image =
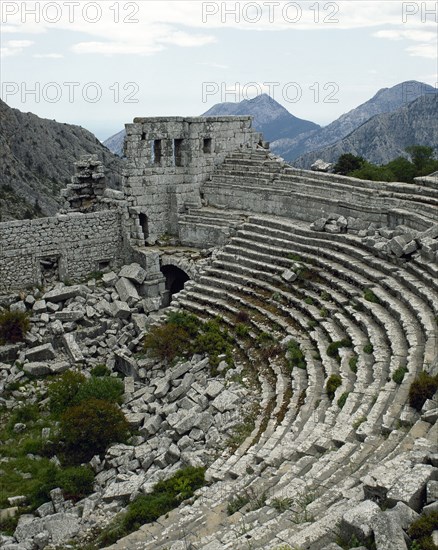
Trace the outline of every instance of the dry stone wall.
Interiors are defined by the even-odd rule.
[[[206,181],[216,166],[222,162],[227,154],[236,150],[254,150],[262,137],[253,130],[251,116],[241,117],[201,117],[135,118],[133,124],[126,124],[127,135],[125,145],[125,153],[128,159],[124,188],[129,207],[131,222],[131,242],[138,245],[153,244],[161,236],[168,234],[178,235],[178,215],[189,206],[201,207],[200,185]]]
[[[117,266],[123,265],[125,253],[122,244],[122,234],[121,219],[117,209],[87,214],[70,214],[40,219],[9,222],[0,224],[0,291],[12,288],[23,288],[44,283],[44,279],[49,276],[63,280],[79,280],[91,272]]]

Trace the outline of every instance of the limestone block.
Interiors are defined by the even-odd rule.
[[[33,312],[38,315],[47,311],[47,304],[45,300],[38,300],[34,302],[32,309]]]
[[[147,273],[140,265],[136,263],[132,263],[132,264],[124,266],[119,273],[119,277],[127,278],[133,281],[138,284],[142,284],[146,277]]]
[[[296,280],[297,278],[297,274],[291,270],[287,269],[282,273],[282,278],[287,282],[292,282]]]
[[[64,301],[79,296],[85,297],[90,291],[86,286],[82,285],[75,285],[71,286],[60,287],[56,288],[43,295],[44,300],[57,303],[57,302]]]
[[[11,312],[15,312],[26,313],[27,309],[26,305],[24,301],[20,301],[13,304],[11,304],[10,309]]]
[[[237,404],[240,400],[239,396],[228,390],[224,390],[221,394],[216,397],[212,403],[212,406],[222,413],[229,410],[234,410],[237,406]]]
[[[224,390],[224,386],[221,382],[217,380],[212,380],[208,385],[205,391],[205,395],[209,397],[210,399],[214,399]]]
[[[25,358],[30,361],[41,361],[54,359],[56,355],[54,350],[52,344],[48,344],[40,345],[25,352]]]
[[[84,360],[83,355],[76,341],[74,334],[68,333],[70,334],[66,334],[62,337],[65,348],[69,356],[74,363],[78,363]]]
[[[64,323],[69,323],[78,321],[84,318],[84,312],[80,310],[63,310],[65,311],[56,312],[54,315],[55,319],[60,321]]]
[[[124,302],[116,300],[111,305],[111,309],[113,317],[121,319],[127,319],[131,315],[131,311],[130,308],[126,302]]]
[[[141,434],[147,436],[151,436],[157,433],[160,428],[163,421],[160,415],[155,415],[144,422],[144,424],[140,431]]]
[[[404,537],[404,532],[395,515],[384,512],[375,516],[372,525],[375,540],[377,548],[381,548],[387,550],[407,550],[407,548]]]
[[[23,367],[23,371],[35,377],[45,376],[51,373],[51,369],[49,365],[45,362],[32,362],[24,365]]]
[[[346,540],[350,540],[353,535],[362,540],[368,537],[372,534],[372,527],[374,520],[380,513],[380,507],[374,502],[369,500],[365,500],[345,513],[342,518],[340,525],[341,534]]]
[[[102,277],[102,281],[105,287],[114,287],[118,279],[118,276],[112,271],[108,273],[105,273]]]
[[[19,518],[17,527],[14,533],[14,536],[19,543],[29,538],[35,537],[39,533],[44,532],[44,520],[40,518],[36,518],[32,515],[24,514]]]
[[[141,299],[133,283],[129,279],[122,277],[117,282],[115,286],[118,293],[122,301],[127,303],[130,307],[137,303]]]
[[[427,504],[430,504],[436,501],[438,501],[438,481],[434,480],[430,480],[427,484],[427,501],[426,499]]]
[[[76,515],[69,513],[63,513],[61,512],[44,518],[44,526],[46,531],[48,531],[54,544],[59,544],[68,540],[75,536],[80,531],[80,524],[79,519]]]
[[[437,470],[433,466],[424,464],[416,464],[413,468],[400,474],[387,494],[388,505],[394,505],[400,501],[406,504],[414,510],[418,512],[421,510],[422,504],[426,495],[426,488],[427,484]]]

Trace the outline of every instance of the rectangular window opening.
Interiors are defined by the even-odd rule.
[[[212,150],[212,139],[210,138],[204,138],[203,143],[203,150],[204,154],[211,154]]]
[[[154,140],[153,143],[153,163],[156,164],[161,164],[162,154],[162,141],[160,140]]]
[[[183,165],[182,160],[182,146],[183,140],[181,139],[174,139],[174,146],[173,150],[174,156],[174,160],[175,166],[181,166]]]

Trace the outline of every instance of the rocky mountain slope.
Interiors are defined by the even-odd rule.
[[[256,130],[262,132],[266,140],[270,141],[282,138],[291,139],[305,132],[320,129],[318,125],[312,122],[295,117],[281,105],[267,94],[262,94],[250,100],[244,100],[239,103],[221,103],[214,106],[202,115],[205,116],[250,115],[254,117],[253,125]]]
[[[0,148],[2,152],[0,159],[0,221],[43,215],[53,215],[59,208],[61,203],[59,193],[70,181],[71,176],[74,172],[74,163],[82,154],[97,154],[106,169],[108,186],[118,188],[121,183],[122,161],[101,144],[93,134],[81,127],[41,118],[31,113],[25,113],[11,108],[0,99]]]
[[[291,140],[302,134],[318,130],[320,127],[315,123],[295,117],[290,113],[281,105],[267,94],[262,94],[250,100],[244,100],[238,103],[228,102],[216,104],[201,116],[230,116],[249,115],[254,117],[253,125],[256,130],[262,132],[265,140],[269,141],[281,139]],[[104,145],[114,153],[120,156],[123,156],[123,144],[125,135],[125,131],[123,130],[104,141]]]
[[[271,147],[275,153],[280,155],[288,161],[293,161],[300,156],[315,150],[321,149],[333,144],[342,139],[376,115],[394,112],[421,96],[436,92],[433,87],[417,81],[406,81],[393,87],[381,89],[369,100],[341,116],[327,126],[314,131],[308,134],[302,134],[292,139],[280,137],[271,143]]]
[[[335,162],[341,154],[348,153],[361,156],[372,163],[383,164],[388,162],[399,156],[406,156],[405,148],[415,144],[432,146],[438,153],[438,127],[436,123],[438,116],[438,94],[429,94],[422,97],[392,113],[386,113],[377,115],[366,122],[343,139],[328,147],[311,152],[303,156],[294,163],[295,167],[308,168],[318,157],[328,162]]]

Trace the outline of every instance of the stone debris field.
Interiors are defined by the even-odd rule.
[[[111,379],[123,380],[123,397],[118,405],[134,434],[125,443],[114,443],[87,463],[94,473],[92,492],[78,501],[57,486],[50,491],[50,499],[31,511],[23,509],[27,495],[13,494],[0,512],[2,520],[21,513],[14,531],[0,536],[0,547],[6,550],[83,549],[139,496],[151,494],[157,482],[169,479],[184,467],[205,468],[205,484],[176,508],[104,547],[113,550],[247,550],[338,550],[352,547],[373,550],[421,550],[410,527],[424,517],[438,517],[438,175],[416,178],[416,184],[371,182],[320,172],[294,169],[271,153],[247,117],[176,118],[136,119],[127,128],[125,181],[123,193],[105,189],[102,167],[94,157],[83,158],[65,195],[66,209],[52,219],[0,224],[0,311],[26,314],[30,324],[22,342],[0,344],[0,406],[9,415],[25,403],[47,408],[50,383],[65,372],[80,372],[89,380],[95,368],[104,364]],[[181,311],[196,317],[200,328],[215,322],[230,341],[226,352],[194,350],[169,362],[145,349],[144,340]],[[435,381],[435,389],[414,407],[411,388],[421,375]],[[438,527],[429,532],[426,550],[438,547]],[[29,429],[25,419],[11,427],[17,436]],[[0,454],[0,480],[12,457]],[[49,440],[54,434],[44,427],[42,437]],[[30,452],[30,461],[42,459]]]

